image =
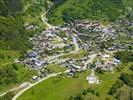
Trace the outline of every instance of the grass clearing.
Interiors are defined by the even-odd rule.
[[[50,64],[47,68],[53,71],[54,72],[58,73],[59,72],[64,72],[66,70],[65,66],[57,64]]]
[[[81,91],[86,88],[88,87],[88,85],[85,79],[86,79],[86,77],[90,72],[87,71],[87,72],[81,74],[80,73],[78,78],[62,78],[56,77],[50,78],[46,80],[25,92],[24,94],[20,96],[18,100],[44,100],[42,99],[49,100],[53,100],[57,99],[58,100],[62,100],[66,99],[66,100],[72,95],[76,94],[80,91]]]
[[[109,95],[108,96],[108,92],[113,83],[115,83],[118,79],[121,73],[122,72],[115,71],[114,73],[110,72],[105,72],[104,74],[100,74],[96,73],[96,74],[102,82],[102,83],[98,85],[94,84],[95,85],[88,85],[87,80],[86,82],[86,77],[91,73],[87,71],[84,73],[80,73],[78,78],[64,78],[54,77],[46,80],[30,89],[20,96],[18,99],[19,100],[52,100],[58,99],[59,100],[68,100],[69,97],[77,94],[82,93],[82,91],[87,89],[89,88],[94,90],[94,91],[99,93],[99,96],[96,96],[96,95],[89,92],[87,95],[81,96],[85,99],[83,100],[90,100],[88,99],[95,100],[104,100],[108,98],[110,99],[108,100],[114,100],[114,97]],[[128,68],[129,67],[124,67],[122,71],[123,72],[127,70]]]
[[[69,58],[78,59],[83,57],[87,55],[87,52],[83,51],[78,52],[80,53],[74,54],[67,54],[60,57],[61,58]]]
[[[100,96],[98,98],[96,95],[89,93],[85,96],[82,96],[87,99],[88,97],[88,95],[91,99],[100,100],[98,99],[103,100],[107,97],[109,97],[113,100],[115,98],[112,98],[107,94],[109,90],[109,89],[112,85],[118,78],[120,74],[119,73],[115,73],[114,75],[111,73],[104,73],[107,75],[102,75],[98,74],[99,78],[103,80],[102,84],[98,85],[88,85],[87,81],[86,80],[87,75],[91,74],[88,72],[84,73],[81,73],[79,76],[79,78],[62,78],[54,77],[47,80],[39,84],[25,92],[24,94],[20,96],[18,100],[37,100],[37,99],[41,100],[45,99],[46,100],[52,100],[56,99],[61,100],[68,100],[69,97],[77,94],[80,93],[85,89],[91,88],[98,92]],[[54,82],[54,86],[53,84]]]

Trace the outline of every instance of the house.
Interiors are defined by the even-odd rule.
[[[87,77],[88,83],[91,84],[97,83],[97,78],[95,76],[91,76],[91,75]]]
[[[92,69],[92,71],[91,75],[90,75],[86,78],[89,84],[96,84],[94,83],[98,84],[101,82],[99,81],[97,76],[94,75],[94,69]]]
[[[112,47],[108,48],[109,51],[113,51],[116,50]]]
[[[115,58],[114,59],[114,64],[116,65],[120,64],[120,60],[119,60]]]
[[[74,73],[70,71],[67,75],[67,77],[73,77],[74,75]]]
[[[81,66],[75,66],[77,65],[73,66],[74,69],[79,72],[81,71]]]
[[[109,58],[111,56],[107,54],[105,54],[101,56],[104,58]]]
[[[33,52],[29,52],[28,55],[30,58],[34,57],[34,59],[37,55],[37,52],[31,51]]]
[[[33,76],[32,79],[35,80],[38,78],[37,76]]]

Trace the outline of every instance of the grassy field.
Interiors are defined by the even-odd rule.
[[[62,58],[69,58],[78,59],[83,57],[87,55],[87,52],[83,51],[78,52],[80,53],[74,54],[67,54],[63,56],[59,57]]]
[[[98,85],[94,85],[89,88],[93,88],[97,93],[98,91],[99,95],[96,99],[97,100],[105,100],[106,97],[111,98],[108,100],[114,100],[113,96],[109,96],[108,94],[109,90],[113,83],[115,83],[115,82],[118,78],[120,75],[120,74],[121,73],[117,72],[113,74],[111,72],[107,73],[102,74],[104,75],[98,74],[96,75],[99,76],[100,80],[102,80],[102,84]]]
[[[64,72],[66,70],[65,66],[57,64],[50,64],[47,68],[51,70],[52,70],[52,71],[57,73],[58,72]]]
[[[39,84],[27,91],[22,95],[20,97],[18,100],[45,100],[43,99],[48,100],[62,100],[67,99],[72,95],[76,94],[80,91],[81,91],[86,88],[88,87],[88,85],[85,79],[86,79],[86,76],[90,73],[88,72],[80,74],[79,73],[79,77],[77,78],[64,78],[54,77],[47,80]]]
[[[86,99],[84,100],[88,100],[89,98],[99,100],[104,100],[106,96],[107,97],[110,97],[111,100],[114,100],[114,98],[113,98],[107,94],[109,89],[112,85],[117,79],[119,77],[119,73],[114,74],[108,73],[105,74],[107,75],[99,75],[100,79],[102,79],[102,84],[98,85],[91,85],[89,86],[86,80],[87,75],[89,75],[88,71],[87,73],[83,73],[79,75],[79,78],[59,78],[57,77],[51,78],[47,80],[46,81],[39,84],[27,91],[22,95],[20,97],[18,100],[55,100],[53,99],[62,100],[68,100],[69,97],[77,94],[82,92],[85,89],[91,88],[95,90],[95,91],[99,93],[99,97],[96,96],[96,95],[89,93],[85,96],[82,97]],[[54,82],[54,86],[53,84]],[[101,91],[102,89],[102,93]],[[56,92],[57,91],[59,92]]]
[[[68,100],[69,97],[72,96],[76,95],[80,93],[82,93],[83,90],[87,90],[88,88],[92,89],[100,95],[97,96],[89,92],[87,95],[83,95],[81,96],[85,99],[83,100],[104,100],[108,98],[110,100],[114,100],[114,97],[109,95],[108,96],[108,92],[113,83],[117,82],[116,81],[119,77],[121,73],[122,72],[115,71],[114,73],[110,72],[107,72],[103,74],[100,74],[96,73],[96,74],[102,82],[100,85],[88,85],[87,81],[86,80],[87,75],[91,74],[90,73],[90,71],[88,72],[89,71],[81,73],[80,73],[78,78],[63,78],[55,77],[48,79],[45,81],[41,83],[30,89],[23,94],[17,99],[20,100],[56,100]],[[128,67],[123,67],[125,68],[121,71],[124,72],[129,72],[129,71]]]

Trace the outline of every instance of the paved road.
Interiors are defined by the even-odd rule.
[[[89,58],[87,62],[85,62],[83,69],[85,70],[88,64],[91,63],[92,63],[92,62],[96,56],[98,54],[94,54],[89,56],[90,60]]]
[[[16,98],[18,98],[21,94],[35,85],[51,77],[56,76],[61,73],[55,73],[57,74],[52,74],[42,79],[35,83],[30,85],[26,88],[21,91],[15,96],[14,97],[12,100],[16,100]],[[79,45],[78,45],[77,41],[77,37],[73,35],[72,36],[73,42],[75,46],[75,50],[68,53],[67,54],[77,53],[80,51]],[[47,22],[47,18],[45,17],[48,11],[47,12],[41,15],[41,18],[44,23],[49,27],[46,28],[50,29],[54,27]],[[58,57],[66,55],[66,54],[65,52],[64,54],[62,54],[54,56],[50,56],[44,59],[45,60],[49,62],[51,62],[58,58]],[[18,88],[15,88],[9,91],[14,91],[18,89],[20,87],[16,87]],[[2,96],[6,94],[8,92],[3,92],[5,93],[0,94],[0,96]],[[65,59],[61,60],[64,61],[64,60]],[[86,65],[87,67],[87,62]]]
[[[1,94],[0,93],[0,97],[4,96],[5,95],[10,91],[11,92],[21,89],[31,84],[30,82],[25,82],[23,83],[18,87],[11,89],[7,92],[7,91]]]
[[[46,17],[46,15],[48,11],[47,12],[42,14],[41,17],[42,21],[46,24],[48,29],[52,29],[50,28],[54,27],[47,22],[48,21]]]
[[[78,45],[76,37],[72,35],[74,46],[75,44],[75,52],[76,52],[80,51],[79,45]]]
[[[30,85],[19,92],[11,99],[13,100],[18,100],[16,99],[26,91],[36,85],[49,78],[52,77],[56,76],[62,73],[63,72],[59,72],[59,73],[52,74],[47,76],[48,77],[45,77],[38,81]],[[66,73],[70,71],[71,70],[68,70],[64,71],[64,73]]]
[[[52,74],[38,81],[37,82],[30,85],[26,88],[21,91],[14,96],[12,100],[15,100],[26,91],[34,86],[39,83],[51,77],[57,76],[58,75],[62,73],[63,72],[58,72],[60,73]],[[96,54],[94,54],[90,56],[90,58],[85,64],[83,69],[86,69],[87,65],[93,61],[96,56]],[[67,70],[63,73],[66,73],[70,71],[71,70]]]
[[[75,50],[68,53],[63,53],[58,55],[52,56],[50,56],[46,58],[44,58],[44,60],[49,62],[49,63],[53,62],[53,60],[57,59],[59,57],[69,54],[78,53],[80,50],[79,45],[75,36],[72,35],[73,42],[75,46]]]

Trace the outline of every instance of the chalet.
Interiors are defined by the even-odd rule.
[[[33,52],[29,52],[28,55],[28,57],[31,57],[29,58],[34,57],[34,59],[37,55],[37,52],[31,51]]]
[[[87,76],[86,80],[87,78],[88,84],[96,84],[94,83],[98,84],[101,82],[99,81],[97,76],[94,75],[94,70],[92,68],[92,73],[88,76]]]
[[[70,71],[67,75],[67,77],[73,77],[74,76],[74,72],[72,71]]]
[[[107,49],[110,51],[114,51],[116,49],[112,47],[111,47]]]
[[[33,76],[32,79],[35,80],[38,78],[37,76]]]

